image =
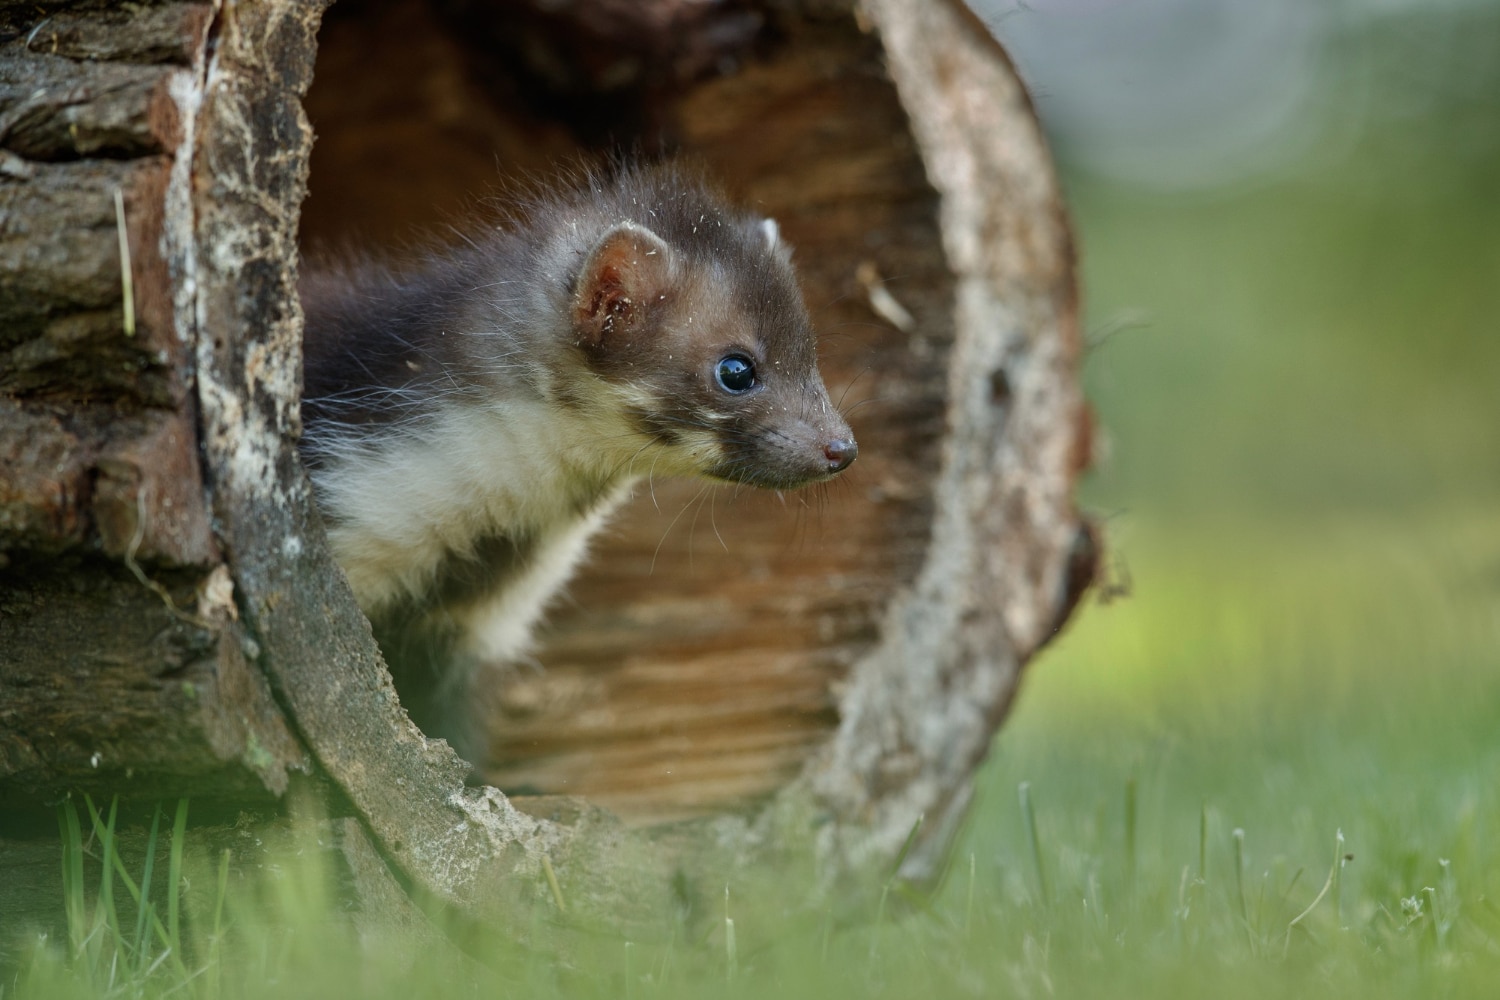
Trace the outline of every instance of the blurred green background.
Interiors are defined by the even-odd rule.
[[[1030,83],[1062,164],[1081,247],[1091,349],[1085,377],[1109,444],[1083,495],[1108,524],[1113,578],[1129,595],[1089,606],[1032,671],[983,777],[984,799],[968,833],[981,880],[1005,886],[1013,902],[1036,896],[1038,882],[1015,789],[1028,780],[1050,893],[1094,914],[1136,958],[1187,926],[1166,914],[1192,904],[1214,927],[1214,962],[1308,946],[1322,985],[1429,995],[1435,989],[1490,995],[1500,981],[1500,317],[1500,5],[1489,3],[1037,0],[980,7]],[[1287,926],[1324,886],[1338,830],[1352,859],[1341,869],[1341,913]],[[1187,983],[1202,970],[1170,949],[1165,964],[1115,967]],[[1346,966],[1319,950],[1335,938],[1361,942]]]
[[[1107,444],[1082,497],[1108,523],[1116,581],[1129,584],[1129,599],[1090,608],[1033,673],[1017,723],[1167,702],[1236,720],[1242,699],[1264,694],[1284,717],[1308,709],[1296,697],[1309,684],[1328,697],[1361,700],[1355,716],[1413,715],[1415,697],[1444,713],[1500,707],[1500,186],[1500,5],[1458,2],[1326,4],[1315,15],[1283,3],[1062,0],[988,12],[990,22],[1011,45],[1053,131],[1081,244],[1090,348],[1085,377]],[[1204,133],[1194,106],[1162,120],[1168,92],[1210,109],[1216,124]],[[1129,105],[1147,104],[1129,143]],[[1282,117],[1272,124],[1260,106],[1270,102]]]

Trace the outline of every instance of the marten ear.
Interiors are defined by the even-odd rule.
[[[782,239],[778,223],[773,218],[765,218],[760,221],[758,228],[766,248],[770,252],[784,263],[790,264],[792,256],[792,248]]]
[[[668,286],[671,262],[667,245],[650,229],[631,222],[621,222],[607,231],[590,252],[580,272],[573,298],[573,321],[581,343],[591,347],[600,347],[613,338],[639,328],[648,312],[665,293]]]

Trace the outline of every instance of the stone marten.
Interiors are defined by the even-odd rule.
[[[848,467],[858,453],[852,431],[830,400],[816,364],[815,338],[786,247],[774,222],[736,209],[696,174],[667,164],[585,173],[564,190],[531,197],[504,222],[449,249],[398,265],[364,263],[309,270],[300,287],[306,319],[302,452],[333,550],[373,628],[406,707],[419,727],[477,763],[483,729],[471,696],[480,670],[524,658],[537,620],[583,556],[587,543],[641,478],[674,474],[781,490],[824,481]]]

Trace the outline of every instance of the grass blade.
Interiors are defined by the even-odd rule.
[[[1248,908],[1244,885],[1244,853],[1245,831],[1241,828],[1234,828],[1232,835],[1239,916],[1247,936],[1247,942],[1253,955],[1256,951],[1254,936],[1248,916]]]
[[[117,234],[121,271],[122,311],[122,327],[126,337],[133,337],[136,329],[136,321],[131,257],[122,190],[117,188],[113,195],[117,226]]]
[[[70,957],[77,958],[80,954],[87,936],[86,923],[87,909],[83,886],[83,861],[84,851],[80,820],[74,801],[68,797],[59,808],[59,821],[63,843],[62,870],[65,911],[69,935]]]
[[[159,802],[153,809],[152,820],[148,836],[146,855],[143,867],[140,892],[137,902],[137,918],[134,936],[134,949],[138,964],[144,962],[146,950],[148,946],[148,932],[150,919],[154,911],[150,901],[150,896],[161,814]]]
[[[972,931],[976,872],[976,862],[975,853],[970,851],[968,861],[968,882],[965,906],[965,917],[964,932],[966,941],[972,940]]]
[[[188,807],[188,800],[184,798],[179,800],[174,819],[172,840],[169,855],[169,867],[168,878],[169,884],[167,933],[174,952],[180,954],[180,910],[179,899]]]
[[[1293,929],[1312,913],[1323,899],[1335,886],[1344,855],[1344,838],[1341,829],[1336,832],[1334,859],[1327,878],[1312,902],[1288,923],[1284,942],[1283,957],[1288,953]]]
[[[1206,884],[1206,866],[1208,835],[1208,812],[1206,802],[1200,805],[1199,830],[1198,876],[1200,883]]]
[[[1137,869],[1137,782],[1133,775],[1127,778],[1125,788],[1124,821],[1126,884],[1126,893],[1132,907],[1134,903]]]
[[[724,920],[726,959],[726,982],[733,982],[738,974],[737,944],[734,921],[729,914],[730,888],[726,884],[725,891],[725,915]]]
[[[549,856],[543,853],[541,861],[546,881],[559,913],[566,914],[567,909],[559,883]]]
[[[1049,905],[1050,895],[1040,846],[1035,815],[1031,800],[1029,782],[1021,782],[1018,786],[1018,796],[1028,843],[1034,867],[1040,900],[1043,906]]]
[[[90,816],[93,831],[100,843],[101,876],[93,917],[85,943],[90,966],[97,968],[103,952],[105,935],[111,931],[114,939],[116,958],[121,941],[118,926],[118,916],[114,908],[113,895],[114,874],[118,860],[114,834],[118,799],[112,799],[108,820],[103,819],[89,796],[85,795],[84,802]],[[112,971],[109,982],[113,982]]]
[[[925,820],[925,813],[919,813],[910,829],[894,862],[887,880],[887,884],[896,879],[899,875],[901,868],[914,845]]]

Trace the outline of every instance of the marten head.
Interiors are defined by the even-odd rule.
[[[852,431],[830,400],[817,366],[814,333],[785,246],[773,221],[735,212],[696,182],[661,171],[627,176],[606,194],[601,230],[588,241],[571,282],[568,310],[572,343],[595,389],[602,389],[662,470],[772,488],[794,488],[827,479],[847,468],[858,453]]]

